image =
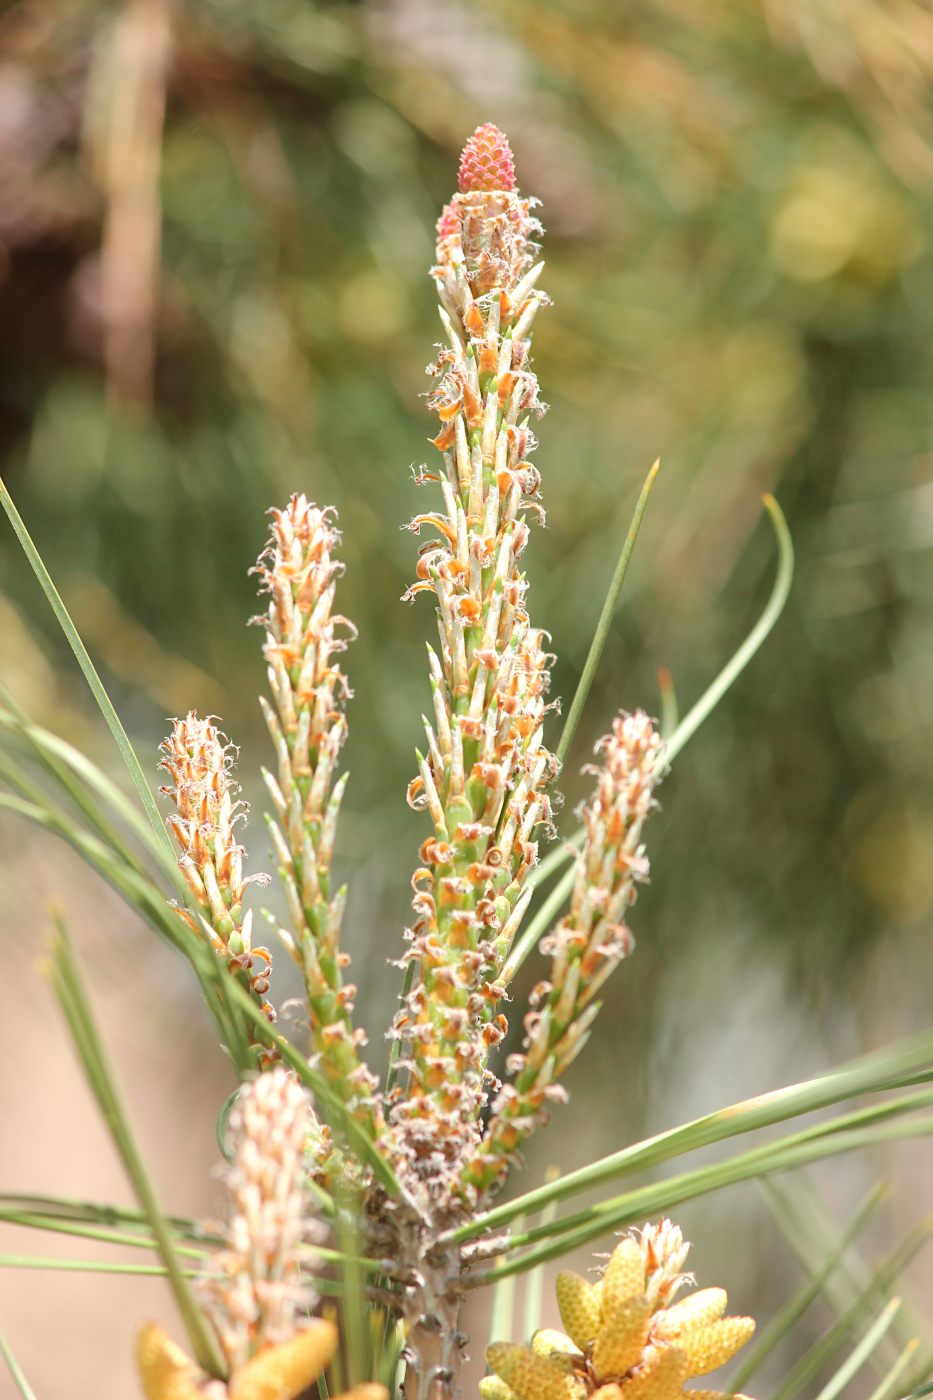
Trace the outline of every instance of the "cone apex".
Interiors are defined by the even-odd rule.
[[[462,155],[459,174],[459,188],[462,193],[475,192],[503,191],[510,192],[515,189],[514,161],[508,141],[504,134],[492,123],[485,123],[477,128],[467,142]]]

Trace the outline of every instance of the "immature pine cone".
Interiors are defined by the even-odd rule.
[[[467,143],[461,158],[459,177],[459,188],[462,193],[500,190],[509,192],[515,189],[515,174],[513,157],[507,140],[503,133],[491,123],[485,123],[478,128]]]

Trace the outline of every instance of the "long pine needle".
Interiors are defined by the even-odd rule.
[[[846,1361],[820,1391],[817,1400],[834,1400],[857,1372],[873,1352],[891,1325],[901,1305],[901,1299],[897,1297],[889,1302]]]
[[[587,657],[556,750],[557,762],[562,766],[572,743],[608,636],[619,595],[627,573],[653,485],[661,464],[657,460],[650,470],[640,493],[631,524],[606,595]]]
[[[16,1359],[5,1337],[0,1332],[0,1353],[3,1357],[21,1397],[25,1400],[36,1400],[35,1395]]]
[[[842,1065],[827,1074],[732,1105],[631,1146],[481,1214],[440,1236],[440,1243],[457,1243],[507,1224],[520,1214],[531,1214],[553,1201],[560,1201],[708,1145],[828,1107],[854,1097],[895,1087],[902,1082],[928,1082],[933,1076],[933,1033],[924,1032]]]
[[[46,974],[67,1020],[77,1052],[90,1088],[95,1096],[154,1237],[176,1302],[197,1360],[208,1373],[222,1379],[226,1377],[226,1366],[213,1333],[195,1299],[186,1274],[181,1267],[169,1227],[162,1213],[127,1118],[66,930],[61,913],[54,911],[56,930],[52,941]]]
[[[889,1400],[900,1377],[911,1360],[919,1345],[919,1338],[912,1338],[907,1344],[895,1362],[872,1393],[868,1400]]]
[[[665,752],[669,764],[676,757],[723,697],[760,648],[781,615],[793,581],[794,555],[792,539],[781,509],[773,497],[767,494],[763,499],[775,533],[779,553],[777,574],[768,603],[754,628],[727,664],[666,741]],[[507,984],[547,930],[571,892],[576,873],[573,867],[564,874],[535,915],[508,958],[501,977],[502,983]],[[528,881],[528,886],[534,888],[556,868],[573,856],[573,847],[581,844],[583,833],[578,830],[560,850],[547,857]],[[567,723],[573,718],[573,709]]]
[[[144,774],[123,726],[70,616],[33,541],[24,524],[4,482],[0,477],[0,501],[57,620],[74,654],[125,762],[149,822],[170,861],[174,860],[170,842]]]
[[[793,1297],[788,1300],[764,1330],[732,1379],[734,1390],[740,1392],[755,1372],[805,1312],[822,1290],[827,1280],[838,1266],[845,1252],[862,1232],[882,1203],[889,1199],[892,1189],[889,1181],[881,1180],[870,1192],[851,1220],[840,1240],[820,1268]]]

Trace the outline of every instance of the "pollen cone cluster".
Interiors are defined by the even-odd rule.
[[[557,1275],[557,1299],[567,1335],[551,1330],[536,1333],[531,1348],[498,1342],[488,1348],[487,1359],[495,1374],[480,1381],[481,1400],[583,1400],[598,1394],[601,1400],[678,1400],[686,1380],[707,1374],[727,1362],[751,1337],[755,1324],[751,1318],[723,1316],[727,1301],[724,1289],[703,1289],[674,1304],[670,1300],[687,1277],[680,1272],[688,1249],[678,1228],[665,1220],[658,1226],[647,1226],[638,1239],[628,1235],[614,1248],[601,1281],[593,1285],[574,1272]],[[718,1391],[686,1391],[687,1395],[720,1400]]]
[[[338,1335],[336,1327],[330,1321],[316,1320],[289,1341],[265,1349],[232,1376],[228,1384],[208,1378],[158,1324],[148,1323],[141,1329],[137,1342],[137,1359],[145,1400],[297,1400],[320,1378],[337,1347]],[[333,1400],[389,1400],[387,1388],[377,1383],[362,1383]]]
[[[229,1384],[208,1379],[188,1356],[172,1341],[158,1324],[148,1323],[141,1329],[137,1343],[137,1361],[146,1400],[296,1400],[321,1374],[335,1351],[338,1339],[336,1327],[328,1321],[316,1320],[305,1330],[286,1342],[267,1347],[231,1376]],[[379,1395],[355,1394],[355,1400],[387,1400],[387,1393],[380,1387],[359,1387],[359,1393],[375,1389]]]
[[[175,720],[173,730],[161,746],[161,768],[169,774],[172,782],[159,790],[173,802],[176,810],[167,821],[181,853],[178,863],[201,916],[200,924],[184,910],[183,915],[194,930],[204,934],[235,976],[260,1003],[270,1022],[276,1018],[272,1006],[263,998],[269,987],[270,953],[265,947],[251,947],[252,910],[244,913],[242,906],[245,889],[250,882],[268,883],[269,875],[257,874],[244,879],[242,872],[243,849],[235,839],[234,826],[245,814],[243,804],[236,800],[238,787],[230,776],[235,750],[225,742],[210,718],[201,720],[193,710],[183,719]]]
[[[540,1119],[545,1098],[555,1095],[555,1080],[583,1048],[600,1005],[594,998],[616,965],[635,945],[624,918],[636,894],[636,883],[647,879],[648,863],[641,840],[644,821],[656,803],[652,793],[664,771],[663,745],[650,719],[641,710],[634,715],[621,714],[614,720],[611,733],[597,742],[596,751],[603,761],[584,770],[596,777],[595,794],[577,810],[585,832],[568,913],[539,946],[553,959],[550,978],[537,986],[532,995],[533,1009],[525,1019],[525,1052],[510,1057],[508,1068],[514,1079],[499,1092],[484,1140],[471,1168],[472,1180],[486,1190],[506,1173],[509,1158]]]
[[[335,779],[340,751],[348,731],[343,706],[351,691],[334,656],[347,648],[344,634],[356,635],[351,622],[332,611],[340,563],[332,555],[340,536],[332,524],[333,510],[314,506],[302,495],[294,495],[286,509],[272,511],[272,537],[255,570],[269,599],[267,612],[255,620],[265,627],[264,653],[274,705],[261,701],[277,757],[277,775],[263,773],[276,813],[268,822],[292,927],[277,932],[301,970],[306,992],[313,1050],[336,1092],[344,1098],[360,1123],[375,1132],[378,1116],[373,1095],[377,1080],[358,1056],[366,1034],[351,1024],[355,985],[343,981],[342,970],[350,960],[338,947],[347,889],[332,890],[331,869],[338,817],[347,777]]]
[[[506,1032],[495,984],[527,903],[522,890],[538,859],[536,833],[551,817],[546,788],[557,768],[541,737],[549,666],[542,633],[531,627],[525,605],[526,581],[519,562],[528,537],[527,511],[540,515],[538,473],[528,459],[535,445],[528,415],[543,412],[529,358],[532,323],[545,298],[535,287],[542,264],[532,265],[538,224],[514,188],[514,171],[506,139],[493,127],[482,127],[468,144],[461,163],[460,188],[439,221],[436,278],[445,343],[430,372],[438,381],[429,401],[441,421],[435,440],[443,465],[418,477],[439,489],[444,507],[416,516],[410,528],[433,532],[420,554],[416,581],[407,596],[430,591],[438,603],[439,651],[430,651],[433,721],[425,720],[427,746],[408,794],[412,805],[426,810],[433,825],[413,879],[415,920],[407,959],[419,969],[394,1029],[408,1044],[408,1089],[398,1092],[390,1111],[395,1155],[409,1175],[431,1180],[433,1192],[472,1192],[463,1164],[478,1141],[477,1119],[485,1097],[487,1054]]]

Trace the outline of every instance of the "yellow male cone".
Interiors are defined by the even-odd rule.
[[[755,1329],[755,1321],[747,1317],[726,1317],[680,1335],[677,1339],[677,1347],[683,1350],[688,1359],[690,1376],[701,1376],[716,1369],[730,1359],[751,1337]]]
[[[555,1363],[537,1355],[528,1348],[514,1343],[500,1342],[491,1344],[487,1349],[487,1359],[490,1366],[522,1400],[584,1400],[586,1388],[582,1380],[568,1373]]]
[[[689,1373],[688,1359],[678,1347],[665,1347],[660,1349],[652,1349],[644,1363],[632,1377],[621,1386],[622,1400],[676,1400]]]
[[[556,1281],[556,1295],[561,1318],[567,1333],[576,1346],[585,1351],[596,1338],[601,1323],[600,1302],[597,1290],[576,1272],[566,1271],[558,1274]]]
[[[140,1331],[137,1342],[137,1363],[146,1400],[203,1400],[203,1395],[197,1384],[200,1369],[168,1336],[162,1327],[155,1323],[146,1323]]]
[[[597,1380],[609,1380],[620,1378],[640,1361],[647,1340],[651,1306],[644,1296],[625,1298],[604,1322],[593,1347],[592,1364]]]
[[[570,1373],[574,1368],[574,1361],[583,1359],[582,1354],[569,1337],[555,1329],[539,1329],[531,1338],[531,1347],[535,1354],[548,1360]]]
[[[675,1340],[683,1334],[705,1326],[710,1323],[721,1318],[727,1304],[727,1295],[725,1290],[713,1287],[698,1291],[680,1302],[658,1312],[655,1316],[652,1329],[654,1337],[661,1340]]]
[[[229,1384],[229,1400],[294,1400],[321,1374],[335,1351],[338,1341],[337,1327],[327,1320],[315,1320],[310,1326],[283,1344],[267,1347],[235,1372]],[[137,1360],[146,1400],[204,1400],[199,1382],[201,1371],[156,1323],[149,1323],[142,1328],[137,1342]],[[361,1386],[353,1393],[356,1400],[389,1400],[383,1386]]]
[[[646,1279],[644,1261],[640,1245],[633,1237],[625,1237],[615,1248],[608,1263],[602,1280],[601,1293],[602,1316],[604,1321],[611,1316],[620,1303],[631,1297],[644,1294]]]
[[[262,1350],[234,1374],[230,1386],[230,1400],[294,1400],[321,1374],[333,1355],[338,1342],[337,1328],[333,1323],[319,1318],[287,1342]]]
[[[517,1400],[516,1394],[508,1384],[498,1375],[490,1375],[480,1379],[479,1386],[481,1400]]]

